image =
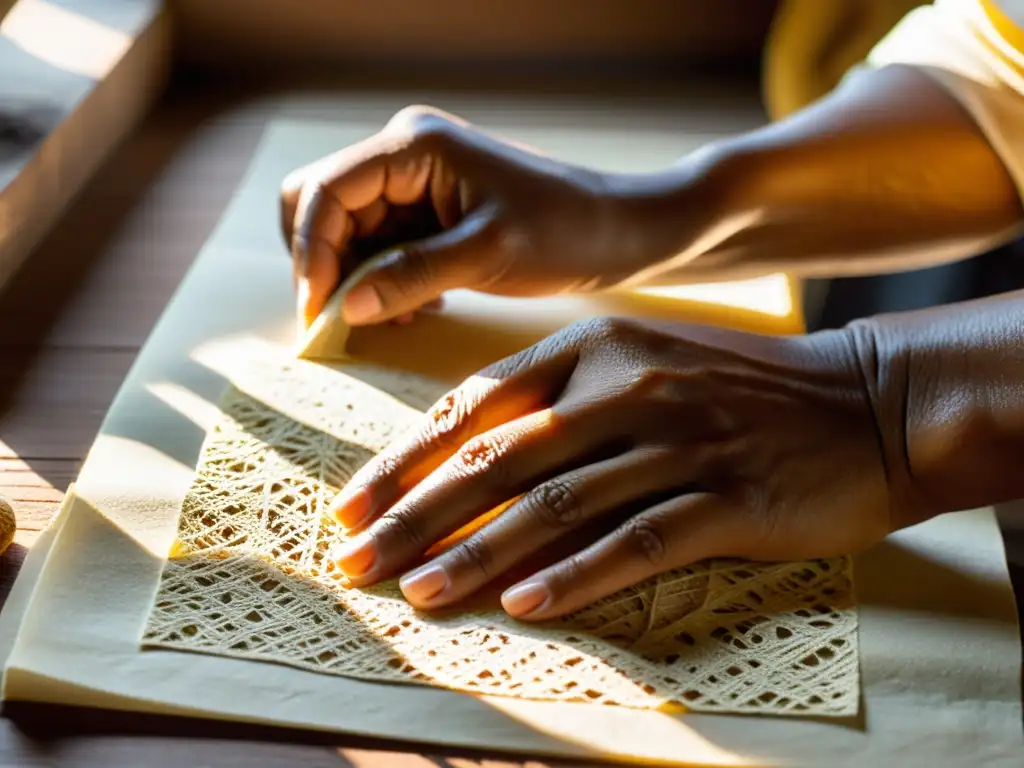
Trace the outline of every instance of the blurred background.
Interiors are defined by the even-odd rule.
[[[177,104],[197,119],[200,103],[211,113],[267,93],[315,89],[376,90],[469,90],[503,95],[545,92],[603,97],[661,100],[690,116],[695,132],[743,130],[801,108],[828,92],[919,1],[909,0],[533,0],[376,0],[369,2],[335,0],[0,0],[0,215],[0,280],[5,281],[51,229],[58,215],[144,117],[154,122],[149,108]],[[910,273],[827,281],[810,281],[800,287],[807,328],[835,327],[857,316],[957,301],[1024,285],[1017,245],[964,262]],[[67,123],[102,89],[122,92],[106,96],[107,119],[83,118],[64,154],[61,187],[42,208],[36,201],[2,204],[23,166]],[[91,158],[67,158],[69,151],[89,152]],[[130,73],[126,59],[146,59]]]
[[[178,49],[183,64],[194,72],[258,66],[280,71],[298,68],[331,70],[355,62],[372,77],[400,76],[413,64],[452,77],[468,63],[485,83],[490,76],[495,87],[504,79],[529,71],[564,84],[608,77],[608,87],[644,80],[695,88],[702,93],[754,98],[765,119],[778,119],[828,93],[910,9],[923,4],[920,0],[694,0],[521,0],[515,4],[494,0],[438,0],[414,3],[386,0],[363,4],[356,13],[351,4],[330,0],[293,0],[283,15],[276,0],[180,0],[175,5],[182,26]],[[857,317],[960,301],[1024,286],[1024,273],[1019,246],[1013,245],[968,261],[924,270],[870,277],[807,281],[802,287],[805,322],[808,330],[840,326]]]

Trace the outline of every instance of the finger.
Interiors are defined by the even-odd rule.
[[[282,217],[291,213],[291,223],[285,230],[296,261],[305,264],[311,256],[304,249],[314,244],[320,237],[316,220],[322,215],[318,209],[323,205],[337,205],[345,212],[362,211],[380,200],[385,206],[388,200],[400,204],[408,204],[434,193],[431,177],[433,163],[429,161],[429,150],[408,133],[390,126],[377,134],[347,147],[289,175],[282,186]],[[307,236],[296,244],[295,239],[301,232]]]
[[[321,160],[288,178],[282,200],[284,216],[291,210],[295,185],[302,184],[292,223],[291,244],[298,277],[313,269],[310,262],[343,253],[344,241],[356,231],[353,223],[346,226],[342,243],[320,231],[320,218],[332,218],[319,209],[338,207],[347,214],[368,208],[378,200],[403,205],[429,198],[443,227],[451,228],[470,206],[463,200],[471,190],[456,180],[467,175],[501,178],[500,167],[509,160],[510,146],[477,130],[454,117],[435,110],[417,108],[400,111],[382,132]],[[412,310],[454,287],[470,287],[476,280],[461,272],[474,266],[485,270],[482,260],[442,261],[443,268],[436,278],[423,270],[434,266],[432,261],[418,257],[415,251],[406,251],[395,257],[381,272],[382,285],[367,283],[351,293],[344,310],[349,323],[381,322]],[[318,276],[335,273],[323,266],[315,271],[316,279],[302,290],[307,298],[299,313],[305,323],[312,322],[338,284],[320,284]],[[444,235],[431,241],[434,249],[446,248],[470,235],[470,225],[459,235]],[[478,251],[487,250],[484,237],[472,239]],[[484,219],[476,217],[478,229]]]
[[[397,573],[421,558],[431,546],[488,511],[517,496],[576,461],[603,438],[600,425],[591,416],[590,423],[569,420],[564,424],[556,422],[550,411],[544,410],[522,417],[470,440],[410,493],[336,554],[337,565],[355,585],[365,585]],[[602,420],[607,432],[607,420]]]
[[[429,181],[418,167],[410,166],[410,149],[392,156],[388,154],[389,146],[379,135],[343,150],[289,175],[281,187],[282,224],[292,252],[294,273],[299,294],[299,319],[308,328],[341,281],[341,269],[338,263],[351,237],[374,232],[388,212],[386,194],[390,186],[396,188],[405,199],[414,200],[425,196]],[[407,179],[407,173],[415,173],[416,179]]]
[[[355,222],[355,235],[359,237],[370,236],[378,229],[388,213],[388,205],[386,200],[382,198],[377,198],[365,207],[350,212]]]
[[[435,109],[413,106],[396,114],[382,131],[290,174],[282,186],[282,214],[289,246],[297,233],[307,229],[306,216],[315,216],[315,207],[305,212],[298,203],[301,189],[322,188],[347,211],[361,210],[379,198],[397,205],[406,205],[429,196],[444,228],[452,226],[459,216],[453,206],[459,196],[456,192],[458,176],[493,175],[514,154],[523,166],[523,159],[540,156],[520,149],[512,153],[510,144],[477,130],[463,120]]]
[[[575,555],[540,572],[505,591],[502,596],[503,607],[514,618],[531,621],[544,620],[564,615],[665,571],[684,566],[708,557],[727,555],[732,547],[745,548],[742,538],[748,534],[741,519],[740,508],[716,495],[699,493],[680,496],[637,515],[610,534]]]
[[[379,323],[418,309],[439,297],[448,290],[471,287],[481,281],[488,264],[494,262],[493,255],[500,246],[496,232],[497,226],[493,211],[483,207],[465,218],[454,227],[435,236],[402,246],[382,257],[376,268],[366,274],[347,296],[343,309],[345,320],[352,325]]]
[[[466,212],[461,208],[458,181],[453,169],[438,156],[433,161],[429,183],[429,194],[432,206],[442,229],[450,229],[459,221]]]
[[[361,527],[393,504],[445,461],[471,438],[532,412],[548,407],[564,387],[576,364],[576,350],[552,338],[508,358],[470,378],[431,407],[420,425],[407,436],[396,440],[358,471],[331,504],[328,512],[347,528]]]
[[[320,186],[307,184],[300,193],[297,206],[296,219],[302,222],[301,228],[296,229],[292,244],[293,265],[298,296],[298,310],[300,321],[307,327],[315,320],[340,280],[340,253],[356,228],[354,219],[328,190]]]
[[[637,500],[663,491],[676,484],[681,473],[677,453],[635,450],[558,476],[536,486],[506,509],[502,515],[431,561],[404,576],[401,581],[402,591],[411,604],[418,609],[439,608],[459,601],[553,542],[593,520]]]
[[[282,182],[280,193],[280,223],[283,237],[287,248],[291,251],[294,234],[294,228],[299,199],[307,172],[307,168],[300,168],[288,174]]]
[[[431,177],[434,165],[432,156],[427,152],[421,155],[409,157],[403,161],[390,163],[384,190],[384,198],[393,205],[410,205],[424,198],[429,192],[431,185]]]

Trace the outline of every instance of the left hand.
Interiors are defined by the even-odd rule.
[[[656,325],[638,321],[600,320],[574,325],[470,378],[434,406],[416,433],[398,441],[360,470],[335,501],[332,512],[346,528],[366,528],[338,554],[338,565],[355,586],[366,586],[419,564],[430,547],[493,508],[514,499],[502,513],[461,541],[401,578],[401,589],[414,608],[435,609],[459,601],[556,542],[573,554],[528,576],[502,593],[503,608],[517,619],[541,620],[563,615],[654,575],[710,557],[791,560],[836,556],[869,547],[911,515],[896,508],[881,450],[879,429],[850,335],[845,330],[800,337],[771,337],[703,327]],[[596,535],[592,523],[605,525]]]

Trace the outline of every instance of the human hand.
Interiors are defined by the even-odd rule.
[[[609,175],[570,165],[491,136],[453,116],[421,106],[401,110],[380,133],[290,174],[282,186],[282,227],[293,257],[300,318],[308,327],[342,281],[366,258],[380,254],[381,262],[352,289],[342,310],[350,325],[399,319],[439,298],[444,291],[463,288],[510,296],[534,296],[607,287],[656,259],[670,255],[673,226],[678,217],[644,214],[645,196],[659,197],[664,193],[665,179]]]
[[[476,518],[512,499],[511,506],[460,542],[402,577],[401,589],[415,608],[434,609],[459,601],[555,544],[570,556],[527,576],[502,594],[502,604],[513,617],[536,621],[565,614],[656,574],[706,558],[730,556],[772,561],[837,556],[869,547],[913,515],[897,507],[880,446],[880,430],[851,338],[844,330],[801,337],[770,337],[704,327],[656,325],[638,321],[602,320],[577,324],[479,373],[438,402],[411,436],[397,441],[358,472],[331,507],[344,527],[365,528],[337,554],[338,565],[356,587],[400,574],[421,562],[428,549]]]

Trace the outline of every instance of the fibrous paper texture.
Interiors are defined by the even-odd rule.
[[[440,686],[467,693],[648,708],[676,705],[699,711],[831,716],[855,714],[859,698],[856,620],[848,559],[762,565],[732,560],[707,561],[663,575],[605,599],[560,621],[539,626],[515,622],[495,604],[484,603],[439,615],[419,614],[407,604],[394,581],[367,590],[345,589],[329,555],[343,533],[323,513],[332,496],[363,463],[416,420],[420,412],[365,381],[340,371],[303,361],[266,361],[249,369],[261,380],[259,397],[232,387],[222,402],[224,418],[206,438],[193,485],[184,501],[175,550],[165,568],[143,644],[284,663],[323,673],[380,681]],[[418,402],[416,379],[386,373],[391,390]],[[270,404],[286,402],[289,415]]]
[[[289,171],[373,134],[397,107],[422,100],[422,94],[363,95],[331,93],[315,104],[330,122],[310,123],[307,105],[271,126],[236,197],[142,350],[113,403],[66,504],[59,529],[36,542],[0,617],[0,656],[11,645],[3,680],[3,700],[103,708],[322,731],[339,736],[374,737],[386,750],[472,748],[475,762],[491,762],[515,755],[649,764],[861,768],[865,766],[1019,766],[1023,749],[1019,627],[1000,534],[993,509],[978,509],[939,517],[900,532],[854,559],[862,704],[856,718],[752,717],[468,695],[437,686],[387,684],[233,656],[139,647],[205,439],[223,416],[217,404],[228,382],[301,423],[317,427],[314,404],[279,397],[257,377],[242,379],[221,346],[242,336],[292,352],[295,334],[291,263],[282,256],[276,217],[253,215],[277,197],[280,181]],[[634,172],[666,166],[686,148],[686,102],[662,131],[668,102],[617,111],[589,108],[574,100],[514,102],[449,94],[437,97],[454,112],[570,161]],[[467,293],[446,304],[445,314],[459,310],[459,323],[382,326],[360,329],[347,345],[364,360],[403,370],[416,355],[454,380],[480,368],[463,344],[497,359],[513,344],[498,321],[513,316],[531,324],[525,337],[585,316],[623,313],[623,306],[598,295],[567,308],[562,300],[504,302]],[[443,394],[445,387],[408,393],[374,384],[421,410]],[[674,319],[725,324],[738,318],[710,317],[688,302],[677,302]],[[646,299],[628,314],[671,320],[666,314],[645,315]],[[493,119],[495,107],[516,124]],[[615,120],[616,126],[593,125],[595,118]]]

